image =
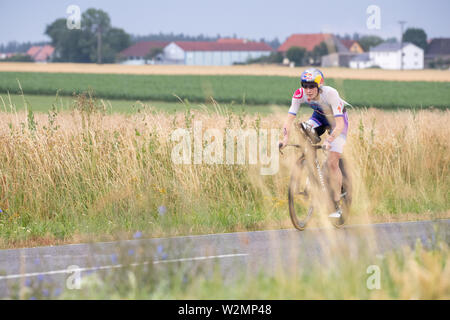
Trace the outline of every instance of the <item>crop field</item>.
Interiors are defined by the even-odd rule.
[[[285,118],[285,112],[273,112],[268,115],[235,113],[217,104],[214,110],[187,110],[171,114],[151,108],[129,114],[106,114],[98,101],[82,95],[77,97],[74,108],[70,111],[51,109],[46,113],[35,113],[31,111],[1,112],[0,145],[0,236],[2,247],[9,247],[121,238],[128,238],[138,230],[148,237],[241,231],[292,227],[288,216],[287,189],[290,172],[296,153],[292,151],[279,158],[279,171],[271,175],[260,175],[260,164],[178,164],[173,161],[172,153],[176,144],[172,138],[173,132],[181,127],[191,131],[196,121],[201,121],[204,130],[212,128],[222,131],[228,128],[261,130],[274,129],[278,132]],[[363,108],[350,111],[350,126],[346,155],[351,163],[355,192],[350,223],[430,219],[450,216],[450,195],[448,130],[429,124],[450,122],[450,110],[407,110],[389,113],[380,110]],[[278,155],[278,150],[271,149],[272,155]],[[303,113],[300,117],[304,121],[308,115]]]
[[[0,79],[0,94],[19,93],[38,95],[57,95],[67,96],[91,90],[96,97],[111,99],[167,101],[166,102],[188,101],[200,103],[210,103],[213,99],[221,104],[233,104],[250,105],[275,104],[289,106],[293,92],[299,87],[298,78],[275,76],[239,76],[235,75],[219,76],[179,75],[137,75],[115,74],[79,74],[22,72],[2,72]],[[410,108],[448,108],[450,103],[450,82],[409,82],[391,81],[334,79],[330,78],[326,83],[331,86],[337,88],[343,98],[355,107],[374,107],[387,109]]]
[[[63,63],[40,64],[28,63],[10,63],[2,62],[0,65],[0,72],[38,72],[61,73],[81,73],[104,74],[129,74],[152,75],[238,75],[271,76],[300,77],[299,76],[305,67],[298,67],[292,68],[280,66],[264,65],[234,66],[194,66],[172,65],[154,65],[132,66],[113,64],[95,65],[97,64]],[[369,69],[328,68],[321,68],[327,78],[342,79],[376,80],[411,81],[450,82],[450,72],[447,70],[409,70],[399,71],[393,70]]]

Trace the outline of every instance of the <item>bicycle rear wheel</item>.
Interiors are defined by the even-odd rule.
[[[291,220],[295,228],[301,231],[305,229],[307,224],[312,216],[314,209],[312,201],[312,191],[313,179],[307,167],[306,160],[302,157],[297,162],[291,175],[288,194],[289,204],[289,211]]]
[[[342,213],[341,218],[337,219],[331,219],[332,223],[336,228],[340,228],[345,224],[348,219],[350,209],[352,201],[352,181],[348,171],[347,170],[347,163],[341,158],[339,161],[339,166],[341,170],[343,176],[343,180],[341,190],[341,205]],[[333,196],[330,191],[330,196]]]

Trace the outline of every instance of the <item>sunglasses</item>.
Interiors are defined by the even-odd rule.
[[[302,88],[309,89],[313,89],[317,87],[317,84],[315,83],[302,83],[301,86],[302,84]]]

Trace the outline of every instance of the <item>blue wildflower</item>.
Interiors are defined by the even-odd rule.
[[[44,275],[40,274],[37,276],[38,281],[40,282],[44,281]]]
[[[40,259],[39,258],[35,258],[34,263],[35,265],[39,265],[40,263]]]
[[[164,260],[166,260],[168,258],[168,254],[167,253],[163,253],[162,258]]]
[[[54,297],[55,295],[56,297],[61,295],[62,291],[62,289],[60,288],[56,288],[53,293]]]
[[[28,299],[30,300],[37,300],[36,297],[33,296]]]
[[[158,245],[157,249],[158,253],[161,253],[159,254],[163,253],[163,246],[162,245]]]
[[[25,286],[27,287],[31,287],[32,283],[31,279],[26,279],[25,282]]]
[[[1,208],[0,211],[1,214],[3,212]]]
[[[142,236],[142,232],[141,231],[137,231],[134,235],[133,238],[136,239],[143,237]]]
[[[115,264],[117,263],[118,259],[117,254],[112,254],[111,257],[111,262]]]
[[[131,255],[129,256],[134,255],[134,251],[135,250],[131,249],[129,250],[128,251],[128,255]]]
[[[49,295],[49,290],[48,289],[44,289],[43,288],[42,293],[45,297],[48,297]]]
[[[167,212],[167,208],[164,206],[160,206],[158,209],[159,216],[160,215],[162,216],[163,215]]]

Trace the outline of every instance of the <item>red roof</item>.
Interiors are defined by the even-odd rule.
[[[27,55],[31,55],[29,56],[33,57],[38,53],[41,48],[40,46],[33,46],[27,51]]]
[[[282,52],[286,52],[289,48],[295,46],[304,48],[308,51],[313,51],[314,47],[320,44],[320,43],[333,37],[332,34],[293,34],[279,47],[278,51]]]
[[[245,43],[245,40],[244,39],[228,38],[221,38],[216,41],[219,43]]]
[[[50,45],[47,45],[43,46],[32,46],[27,52],[27,54],[33,58],[33,60],[40,62],[44,62],[48,60],[49,58],[53,53],[55,49],[51,46]]]
[[[350,49],[352,45],[357,41],[354,40],[340,40],[343,45],[349,49]]]
[[[261,42],[250,42],[244,41],[234,42],[236,41],[228,42],[229,41],[221,42],[202,42],[180,41],[173,42],[185,51],[271,51],[273,50],[270,46],[265,43]]]
[[[157,41],[147,41],[145,42],[139,42],[123,50],[120,54],[124,56],[130,56],[143,57],[147,54],[150,53],[151,50],[155,48],[163,48],[169,44],[171,42]]]

